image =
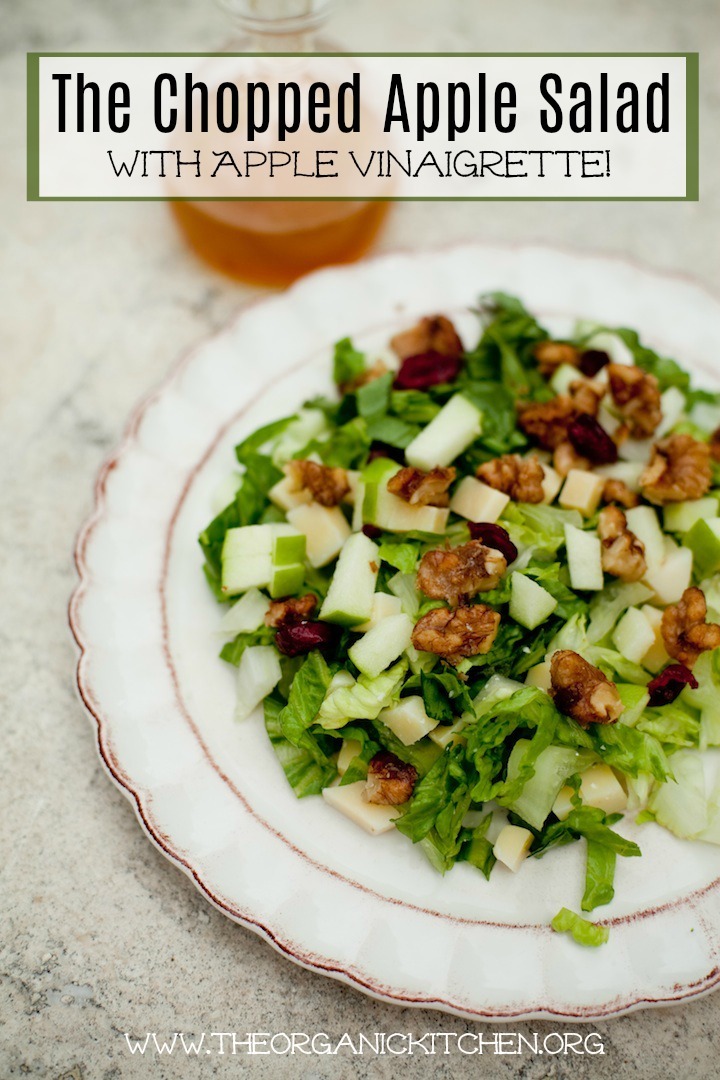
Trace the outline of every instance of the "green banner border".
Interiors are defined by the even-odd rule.
[[[686,62],[686,190],[685,196],[567,196],[401,196],[389,200],[376,196],[367,197],[364,201],[429,202],[677,202],[699,201],[699,52],[497,52],[489,53],[377,52],[355,53],[321,52],[312,55],[327,57],[442,57],[465,56],[483,58],[534,58],[541,57],[684,58]],[[118,53],[112,52],[27,52],[27,202],[105,202],[109,201],[140,202],[194,201],[192,196],[42,196],[39,191],[40,167],[39,75],[41,58],[152,57],[193,58],[242,56],[293,57],[303,54],[284,52],[250,53],[144,52]],[[359,196],[313,196],[284,198],[280,196],[213,196],[201,201],[355,201]]]

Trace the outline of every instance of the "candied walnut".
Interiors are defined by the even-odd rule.
[[[569,395],[578,413],[594,417],[598,414],[600,403],[605,395],[606,389],[586,379],[581,379],[570,384]]]
[[[395,335],[390,342],[391,347],[401,360],[409,357],[431,352],[444,356],[459,357],[463,352],[463,346],[452,322],[443,315],[422,318],[413,328]]]
[[[553,454],[553,466],[561,477],[565,478],[572,469],[588,470],[592,467],[589,460],[578,453],[570,441],[567,440],[559,444]]]
[[[421,560],[417,576],[417,587],[432,599],[443,599],[456,606],[462,599],[496,588],[507,567],[506,559],[498,550],[484,545],[478,540],[472,540],[457,547],[435,549],[425,553]]]
[[[340,384],[340,390],[341,394],[345,394],[350,393],[371,382],[380,377],[388,372],[388,368],[382,359],[378,359],[375,363],[347,382]]]
[[[580,351],[569,343],[550,341],[543,341],[535,346],[533,354],[538,364],[538,369],[543,376],[548,378],[552,376],[557,369],[564,364],[578,367],[580,363]]]
[[[710,455],[713,461],[720,462],[720,427],[710,435],[709,443]]]
[[[350,491],[350,486],[346,471],[338,467],[331,467],[319,464],[311,460],[295,460],[288,463],[285,468],[287,474],[290,478],[295,490],[306,489],[311,493],[314,500],[324,506],[328,507],[337,506]]]
[[[611,396],[628,428],[629,435],[634,438],[648,438],[654,433],[662,418],[660,391],[657,379],[652,375],[635,366],[612,363],[607,366]]]
[[[677,434],[669,437],[657,443],[653,449],[653,456],[640,478],[640,485],[644,495],[651,502],[661,505],[672,502],[698,499],[707,493],[711,485],[710,449],[706,443],[701,442],[686,434]]]
[[[623,711],[623,705],[616,687],[600,670],[589,663],[577,653],[571,650],[561,650],[554,653],[551,659],[551,693],[557,708],[585,727],[591,723],[609,724],[615,722]]]
[[[639,505],[640,500],[638,495],[630,490],[624,481],[616,479],[608,479],[603,489],[602,498],[603,502],[608,503],[615,503],[629,509]]]
[[[269,605],[264,621],[266,626],[276,628],[282,625],[290,625],[309,620],[317,605],[317,598],[312,594],[306,594],[300,597],[272,600]]]
[[[413,629],[412,644],[419,650],[433,653],[456,665],[464,657],[486,654],[494,643],[500,623],[500,614],[485,604],[477,604],[452,610],[441,608],[433,609],[420,618]]]
[[[598,523],[598,532],[602,545],[602,566],[605,571],[626,582],[635,582],[643,577],[647,569],[644,545],[633,532],[628,529],[626,516],[618,506],[613,505],[604,507],[599,516]]]
[[[596,416],[604,391],[583,379],[571,385],[569,394],[561,394],[547,402],[533,402],[520,407],[519,414],[519,423],[522,429],[542,447],[548,450],[555,450],[562,443],[568,440],[568,430],[570,423],[582,414]]]
[[[413,765],[404,762],[388,751],[380,751],[369,762],[367,779],[363,794],[364,799],[370,803],[395,806],[406,803],[412,795],[419,774]]]
[[[450,504],[448,490],[456,476],[456,469],[452,467],[435,467],[426,473],[419,469],[411,467],[404,467],[387,481],[387,490],[412,505],[431,505],[439,507],[446,507]]]
[[[703,591],[695,586],[685,590],[678,604],[667,607],[663,614],[661,629],[666,650],[670,656],[688,668],[692,667],[702,652],[720,647],[720,625],[706,622],[707,612],[706,600]]]
[[[506,494],[516,501],[530,503],[541,503],[544,498],[543,482],[544,478],[544,471],[540,462],[534,457],[523,459],[519,455],[507,454],[483,464],[478,468],[476,474],[479,479],[493,488]]]

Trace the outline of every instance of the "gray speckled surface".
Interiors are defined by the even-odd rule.
[[[213,47],[224,38],[223,20],[209,0],[53,0],[5,0],[0,6],[0,185],[0,264],[2,276],[0,375],[0,543],[2,755],[2,996],[0,1000],[0,1077],[90,1078],[240,1075],[329,1077],[414,1075],[558,1078],[569,1076],[648,1080],[666,1075],[717,1076],[719,997],[597,1024],[606,1054],[592,1057],[452,1056],[371,1059],[350,1057],[131,1057],[122,1033],[228,1031],[414,1032],[498,1029],[380,1004],[329,980],[302,971],[209,907],[188,881],[156,852],[140,831],[130,806],[101,772],[91,731],[73,689],[74,651],[66,625],[66,603],[75,579],[71,556],[74,533],[90,509],[93,475],[120,435],[129,409],[182,352],[224,321],[248,292],[199,266],[182,248],[165,208],[154,204],[24,204],[24,52],[28,49],[164,50]],[[720,285],[718,152],[711,134],[720,119],[717,82],[720,36],[715,2],[587,3],[576,0],[486,0],[482,5],[455,0],[369,0],[347,4],[335,22],[335,34],[356,49],[700,49],[703,74],[702,198],[700,204],[518,204],[406,205],[395,209],[381,247],[468,237],[558,241],[584,249],[622,251],[662,268],[690,272],[717,289]],[[551,1032],[557,1024],[511,1025],[513,1030]]]

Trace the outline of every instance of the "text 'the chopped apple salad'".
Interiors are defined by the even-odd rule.
[[[489,878],[497,861],[512,872],[558,845],[585,839],[586,871],[581,910],[587,913],[612,900],[616,857],[640,856],[639,846],[612,828],[628,812],[640,823],[653,820],[680,837],[720,844],[720,790],[707,782],[701,752],[720,743],[720,395],[693,388],[682,367],[643,345],[634,331],[579,324],[565,340],[555,340],[516,298],[494,293],[480,301],[480,341],[466,352],[451,320],[437,314],[394,336],[384,360],[359,352],[348,338],[335,345],[333,369],[338,395],[310,400],[295,413],[259,429],[235,448],[240,468],[233,498],[201,535],[206,577],[217,599],[228,606],[221,625],[228,638],[220,656],[237,667],[237,719],[244,720],[262,703],[267,734],[296,796],[316,795],[374,836],[394,829],[413,841],[442,874],[462,860]],[[608,929],[564,908],[552,924],[587,946],[604,942]]]

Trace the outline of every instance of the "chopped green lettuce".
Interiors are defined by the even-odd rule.
[[[609,937],[609,929],[585,919],[564,906],[552,920],[550,925],[557,933],[569,933],[578,944],[590,947],[596,947],[606,943]]]

